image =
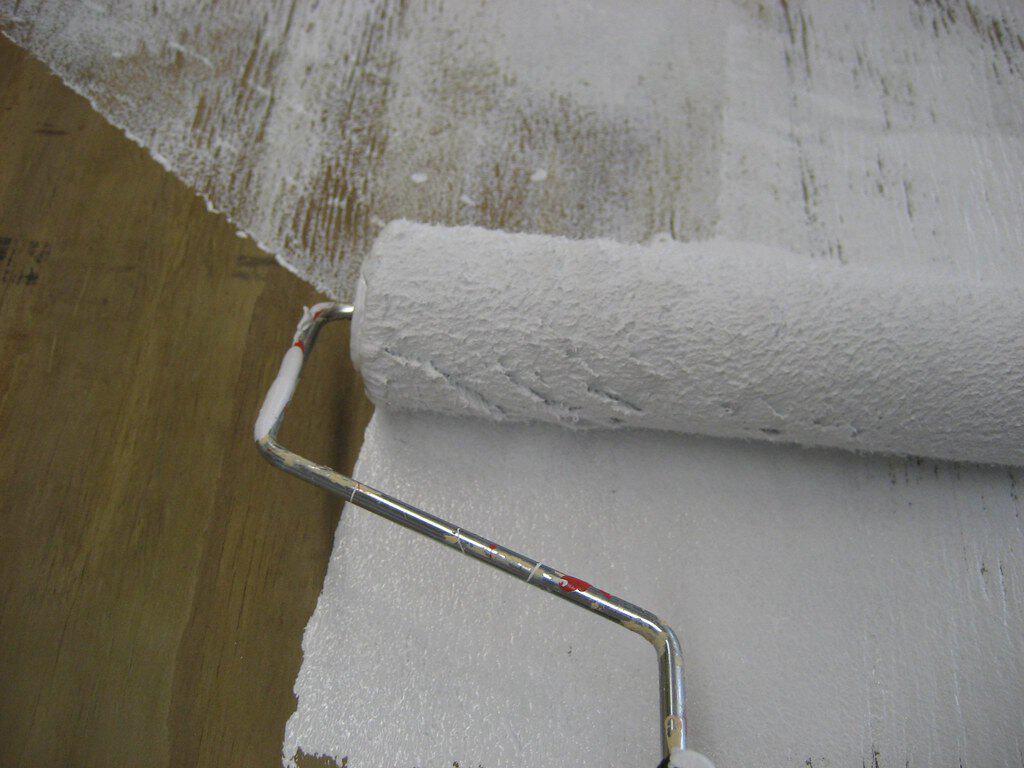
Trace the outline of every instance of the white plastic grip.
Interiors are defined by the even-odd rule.
[[[292,339],[293,343],[282,360],[277,376],[266,394],[254,427],[254,438],[258,442],[268,435],[293,396],[304,361],[305,349],[301,340],[309,328],[321,314],[335,307],[335,302],[322,302],[309,307],[304,307]]]
[[[304,360],[304,351],[296,342],[284,355],[276,378],[269,388],[259,412],[254,429],[254,437],[257,442],[267,436],[292,398]]]

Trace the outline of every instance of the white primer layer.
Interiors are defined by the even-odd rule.
[[[675,224],[680,236],[713,229],[720,129],[719,87],[725,63],[719,43],[725,21],[714,13],[717,2],[589,0],[458,0],[442,3],[406,3],[399,0],[205,0],[0,0],[0,29],[38,56],[110,120],[298,274],[339,299],[350,295],[362,256],[385,220],[402,218],[634,239]],[[545,183],[530,181],[540,167],[548,171]]]
[[[635,430],[574,432],[549,425],[519,425],[425,413],[376,411],[354,473],[357,479],[649,608],[677,630],[683,643],[691,745],[723,768],[751,766],[874,766],[954,766],[1017,767],[1024,744],[1024,582],[1021,471],[946,464]],[[355,507],[344,508],[323,591],[303,639],[304,660],[296,684],[297,708],[287,727],[283,755],[323,754],[354,767],[451,768],[453,762],[472,767],[656,766],[659,754],[656,654],[630,632]]]
[[[371,425],[355,476],[651,607],[680,631],[686,658],[692,744],[722,766],[1018,766],[1024,746],[1024,577],[1019,472],[625,430],[584,432],[379,410]],[[724,42],[724,77],[711,90],[720,105],[717,184],[685,188],[693,195],[714,194],[713,231],[673,227],[658,219],[639,237],[617,219],[607,232],[618,240],[643,239],[661,231],[682,239],[709,237],[771,245],[792,253],[901,272],[907,263],[967,277],[987,275],[1020,285],[1024,167],[1019,3],[742,3],[718,38],[715,14],[706,38]],[[648,649],[623,632],[355,509],[345,509],[321,601],[304,637],[305,658],[283,750],[287,760],[300,751],[350,758],[349,765],[498,766],[633,765],[657,753],[655,678]],[[591,236],[605,232],[542,228],[534,230]],[[704,74],[717,71],[715,55],[697,65]]]
[[[443,3],[403,3],[396,0],[205,0],[0,0],[2,32],[37,55],[111,121],[292,269],[339,299],[351,296],[359,265],[383,222],[398,218],[634,242],[664,231],[679,240],[721,238],[759,242],[836,261],[941,264],[971,274],[1019,269],[1024,216],[1024,5],[1013,0],[941,0],[879,3],[640,0],[448,0]]]

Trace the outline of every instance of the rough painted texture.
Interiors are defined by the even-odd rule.
[[[99,109],[285,263],[333,295],[349,296],[362,257],[383,222],[396,218],[638,242],[663,231],[685,241],[717,235],[841,261],[942,263],[970,272],[1018,267],[1024,223],[1024,6],[1012,0],[887,2],[629,2],[454,0],[446,2],[271,0],[0,0],[0,28],[40,57]]]
[[[850,262],[943,264],[967,274],[1019,269],[1024,231],[1024,176],[1019,172],[1024,165],[1024,5],[1015,1],[927,0],[870,3],[781,2],[773,8],[771,24],[730,24],[727,43],[718,235],[728,238],[771,243],[797,253]]]
[[[576,235],[613,235],[630,240],[672,228],[681,238],[712,231],[718,180],[724,17],[716,16],[712,0],[684,6],[674,2],[507,2],[503,0],[411,3],[400,0],[354,0],[328,3],[311,0],[129,0],[0,0],[0,20],[6,34],[41,57],[103,112],[268,249],[331,295],[346,294],[358,270],[359,260],[384,221],[400,217]]]
[[[381,410],[371,426],[356,477],[653,608],[680,630],[686,655],[693,744],[723,765],[1018,766],[1024,749],[1024,583],[1019,472],[622,430],[586,433]],[[901,278],[905,266],[1020,284],[1022,94],[1019,4],[744,4],[727,22],[714,234],[820,259],[876,267]],[[306,633],[304,666],[296,685],[299,702],[286,734],[285,759],[299,751],[349,758],[349,764],[476,765],[653,764],[657,749],[655,675],[649,650],[627,634],[355,509],[343,513],[324,594]]]
[[[654,610],[679,631],[684,651],[692,744],[723,768],[746,766],[1018,766],[1024,742],[1024,573],[1019,470],[940,464],[632,430],[576,433],[548,425],[520,425],[378,410],[366,436],[355,477]],[[344,509],[323,593],[304,637],[304,663],[296,684],[298,707],[287,728],[284,755],[321,753],[352,766],[569,766],[655,766],[658,758],[657,676],[654,653],[645,642],[627,631],[356,508]]]
[[[541,421],[576,427],[640,427],[986,463],[1024,464],[1024,281],[973,280],[937,269],[858,267],[795,256],[759,244],[716,241],[631,245],[396,222],[383,231],[366,263],[357,295],[352,353],[372,400],[379,406],[481,416],[501,421]]]

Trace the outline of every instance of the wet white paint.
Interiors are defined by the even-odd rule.
[[[375,416],[357,472],[361,479],[650,607],[680,630],[686,654],[693,744],[721,765],[1018,765],[1024,742],[1024,611],[1018,471],[629,432],[587,434],[385,411]],[[889,269],[897,280],[904,267],[1020,283],[1021,132],[1019,51],[993,30],[1020,8],[928,5],[874,8],[792,4],[787,10],[751,8],[727,24],[713,233],[772,246],[808,257]],[[657,751],[655,672],[649,650],[627,634],[356,509],[345,510],[325,590],[305,638],[306,657],[285,744],[286,759],[299,751],[405,764],[559,765],[655,763]],[[647,233],[656,243],[679,233],[663,225]]]
[[[679,632],[683,646],[692,744],[720,766],[851,765],[912,766],[1017,766],[1024,739],[1024,541],[1018,470],[992,469],[634,431],[575,433],[549,425],[507,425],[476,419],[377,411],[355,472],[356,478],[657,612]],[[656,660],[648,644],[625,630],[361,510],[347,507],[342,514],[324,590],[303,640],[304,660],[296,686],[299,705],[288,726],[283,752],[348,756],[350,765],[477,766],[656,765],[659,745]]]

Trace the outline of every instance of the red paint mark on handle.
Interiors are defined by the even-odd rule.
[[[593,587],[591,584],[576,577],[566,575],[560,580],[559,587],[566,592],[575,592],[573,591],[585,592]],[[593,588],[605,598],[611,598],[610,594],[599,588]]]
[[[300,341],[296,341],[293,346],[298,347],[304,354],[305,352],[305,348],[303,343],[300,339]]]
[[[589,589],[592,585],[580,579],[566,575],[562,577],[559,586],[564,592],[571,592],[575,591],[584,592]]]

